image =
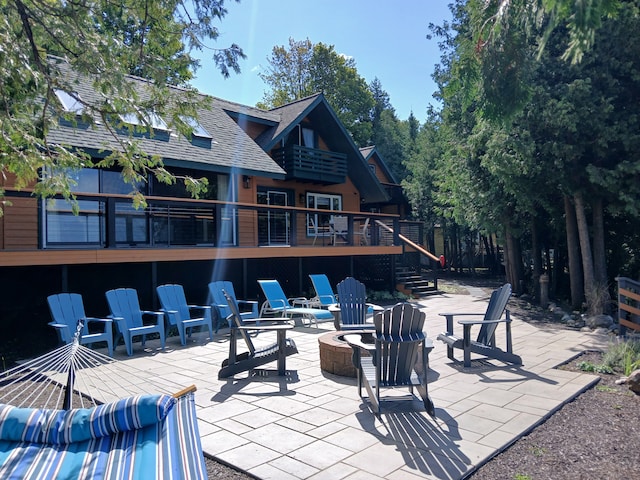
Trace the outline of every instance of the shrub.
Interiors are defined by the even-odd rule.
[[[640,340],[623,340],[609,346],[603,357],[603,364],[606,365],[615,371],[628,376],[633,370],[640,368]]]

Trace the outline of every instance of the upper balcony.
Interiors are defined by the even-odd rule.
[[[347,170],[347,157],[345,154],[295,145],[291,145],[284,148],[273,150],[273,156],[274,160],[287,171],[287,179],[295,179],[299,181],[307,181],[325,184],[338,184],[346,182]]]

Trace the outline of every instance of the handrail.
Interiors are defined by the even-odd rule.
[[[399,233],[398,236],[401,240],[420,252],[421,253],[438,262],[440,259],[425,249],[421,245],[417,244],[409,239],[405,236]],[[376,219],[375,221],[376,223],[392,233],[395,231],[390,227],[382,222]]]

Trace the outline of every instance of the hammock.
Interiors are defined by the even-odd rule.
[[[151,394],[140,390],[151,385],[141,372],[130,366],[87,348],[75,341],[40,357],[0,374],[0,479],[127,479],[150,478],[175,479],[207,479],[195,410],[194,386],[173,394]],[[161,392],[170,386],[166,385],[153,386]]]

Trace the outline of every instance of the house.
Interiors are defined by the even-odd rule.
[[[70,204],[62,198],[43,200],[13,189],[10,176],[0,180],[10,203],[0,220],[0,278],[3,284],[0,316],[8,333],[20,331],[27,324],[47,331],[46,296],[62,291],[82,293],[90,316],[106,315],[105,291],[117,287],[135,287],[145,308],[156,307],[155,286],[165,283],[182,283],[192,303],[206,302],[208,281],[228,278],[245,298],[258,298],[257,278],[278,278],[290,296],[311,293],[307,273],[327,272],[334,283],[349,275],[355,275],[374,289],[390,289],[394,284],[394,264],[404,248],[398,234],[412,222],[401,222],[402,208],[386,214],[386,204],[395,204],[388,188],[397,186],[379,158],[375,161],[380,171],[374,171],[368,158],[361,153],[321,93],[268,111],[205,96],[207,105],[199,109],[196,118],[183,119],[193,129],[190,136],[182,135],[153,111],[123,116],[112,124],[113,132],[99,119],[85,123],[73,98],[78,96],[87,103],[104,101],[84,78],[76,78],[74,92],[55,91],[59,102],[76,121],[63,120],[48,134],[48,142],[82,150],[98,161],[132,137],[146,154],[160,156],[166,168],[176,175],[208,179],[208,190],[202,199],[193,199],[179,184],[165,185],[151,175],[137,185],[147,201],[146,209],[133,208],[130,185],[124,183],[119,169],[86,168],[73,172],[79,213],[75,215]],[[332,229],[335,217],[343,217],[348,228],[338,236]],[[131,81],[144,93],[146,80],[131,77]],[[62,61],[58,66],[64,74],[73,75]],[[188,91],[172,88],[174,96],[187,95]],[[139,129],[143,119],[151,128]]]

